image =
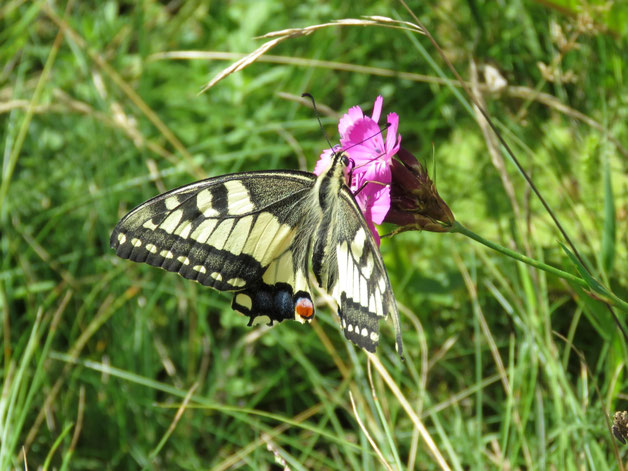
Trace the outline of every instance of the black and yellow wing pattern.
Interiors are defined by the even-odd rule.
[[[119,222],[111,236],[110,245],[120,257],[163,268],[221,291],[234,292],[232,308],[250,317],[249,326],[257,316],[267,316],[271,322],[291,319],[303,322],[311,320],[315,312],[309,274],[313,270],[318,285],[335,299],[345,336],[357,345],[371,352],[375,351],[379,338],[379,320],[391,313],[397,335],[397,349],[400,354],[402,349],[397,308],[381,256],[364,219],[344,179],[347,158],[340,153],[335,155],[329,170],[318,177],[311,173],[295,171],[264,171],[233,174],[207,179],[164,193],[136,207]]]

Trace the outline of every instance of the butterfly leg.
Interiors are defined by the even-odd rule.
[[[361,186],[353,193],[354,198],[355,197],[370,183],[376,184],[380,185],[384,187],[389,185],[389,184],[377,181],[374,181],[368,180],[363,182]]]

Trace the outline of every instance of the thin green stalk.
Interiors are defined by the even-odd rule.
[[[462,234],[480,243],[505,255],[527,264],[551,273],[559,277],[577,284],[584,288],[590,288],[586,281],[574,275],[551,266],[532,258],[526,256],[500,245],[490,241],[473,232],[457,221],[455,221],[450,232]]]
[[[488,240],[473,232],[457,221],[452,224],[451,232],[462,234],[488,247],[514,259],[534,267],[545,271],[575,284],[585,289],[600,295],[603,301],[608,302],[625,311],[628,311],[628,303],[621,299],[605,288],[604,292],[600,292],[583,279],[577,276],[541,262],[535,259],[531,258]]]

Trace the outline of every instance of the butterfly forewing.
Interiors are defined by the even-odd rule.
[[[252,172],[214,178],[179,188],[156,197],[137,207],[121,220],[112,233],[110,243],[120,257],[161,267],[222,291],[234,291],[255,287],[261,279],[265,270],[275,259],[289,248],[301,215],[302,201],[309,193],[314,181],[310,174],[295,172]]]

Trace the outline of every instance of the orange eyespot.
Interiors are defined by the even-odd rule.
[[[295,304],[295,312],[300,316],[305,319],[309,319],[313,317],[314,313],[314,307],[312,302],[310,299],[301,297],[302,298],[298,298]]]

